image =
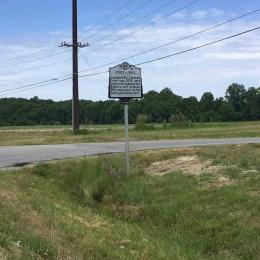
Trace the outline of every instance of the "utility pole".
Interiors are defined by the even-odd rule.
[[[84,44],[80,42],[78,42],[78,20],[77,15],[78,17],[77,4],[77,0],[72,0],[72,44],[67,44],[69,43],[63,42],[61,43],[60,47],[72,47],[72,51],[73,71],[73,75],[72,79],[73,83],[72,92],[73,90],[72,101],[72,124],[74,134],[78,129],[79,131],[80,119],[79,96],[78,83],[78,48],[82,48],[87,47],[90,45],[88,43]]]

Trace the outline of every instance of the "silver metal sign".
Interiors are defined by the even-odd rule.
[[[109,69],[109,98],[129,99],[132,98],[142,98],[143,96],[142,80],[141,75],[141,68],[138,68],[126,62]]]

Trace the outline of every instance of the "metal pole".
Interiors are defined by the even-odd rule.
[[[78,80],[78,39],[77,10],[77,0],[72,0],[72,26],[73,50],[73,88],[72,109],[72,118],[73,130],[74,132],[78,130],[79,130],[79,117],[80,119],[79,110],[79,101]]]
[[[129,148],[128,131],[128,101],[125,101],[124,104],[124,110],[125,126],[125,173],[128,177],[129,175]]]

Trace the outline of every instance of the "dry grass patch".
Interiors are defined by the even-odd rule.
[[[0,198],[4,200],[2,201],[15,201],[17,198],[17,194],[9,190],[1,189],[0,190]]]
[[[8,252],[7,251],[0,247],[0,259],[4,260],[7,259]]]
[[[184,173],[191,175],[199,175],[209,168],[212,162],[211,160],[206,160],[202,161],[197,155],[194,155],[190,156],[183,156],[176,158],[152,163],[149,167],[147,167],[145,171],[148,175],[157,176],[162,176],[171,172],[177,171],[181,171]]]
[[[26,197],[24,197],[22,193],[9,190],[1,189],[0,192],[0,198],[3,199],[4,204],[9,208],[16,212],[16,213],[19,217],[22,226],[23,225],[29,225],[34,226],[36,234],[38,234],[46,238],[50,236],[51,232],[50,227],[47,226],[42,216],[37,212],[30,206],[25,204],[24,201],[26,201]]]
[[[248,192],[249,195],[253,197],[260,197],[260,191],[252,191]]]
[[[219,187],[235,184],[236,182],[237,181],[233,180],[228,177],[221,175],[217,175],[214,179],[207,182],[202,183],[203,188],[206,189],[213,187]]]
[[[76,222],[86,227],[87,228],[99,228],[103,227],[108,223],[98,218],[93,218],[92,220],[86,219],[84,218],[74,214],[68,213],[67,216],[72,219]]]
[[[152,163],[150,166],[145,169],[146,174],[153,176],[163,176],[170,173],[180,171],[184,174],[187,175],[200,176],[204,174],[211,174],[213,177],[202,185],[207,188],[213,186],[221,187],[222,186],[234,184],[236,180],[233,180],[228,177],[221,174],[221,170],[222,171],[229,168],[236,167],[234,166],[219,165],[217,166],[211,165],[213,160],[209,159],[207,160],[203,160],[196,155],[189,156],[182,156],[172,159],[156,162]],[[250,172],[248,171],[245,173],[251,173],[251,169]]]

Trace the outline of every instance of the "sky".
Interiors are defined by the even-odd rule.
[[[89,75],[101,72],[107,72],[108,68],[125,61],[135,65],[146,61],[178,52],[260,26],[260,11],[256,13],[217,28],[198,35],[132,58],[128,57],[190,35],[256,9],[260,8],[259,0],[196,0],[100,0],[90,1],[78,0],[78,17],[79,41],[91,45],[79,51],[79,69],[81,77],[79,89],[80,99],[97,100],[108,100],[108,73]],[[61,82],[57,81],[67,78],[72,72],[71,49],[58,47],[63,41],[71,43],[71,0],[1,0],[0,8],[0,97],[15,97],[30,98],[37,96],[43,99],[64,100],[71,99],[72,91],[72,84],[71,79]],[[144,91],[145,93],[151,90],[160,91],[166,87],[170,88],[174,93],[186,97],[195,95],[199,100],[204,92],[212,92],[216,98],[224,95],[228,86],[235,82],[243,84],[247,87],[260,86],[260,29],[248,34],[197,50],[155,62],[141,65]],[[39,87],[38,82],[53,83]],[[100,66],[108,63],[112,64],[101,67]]]

